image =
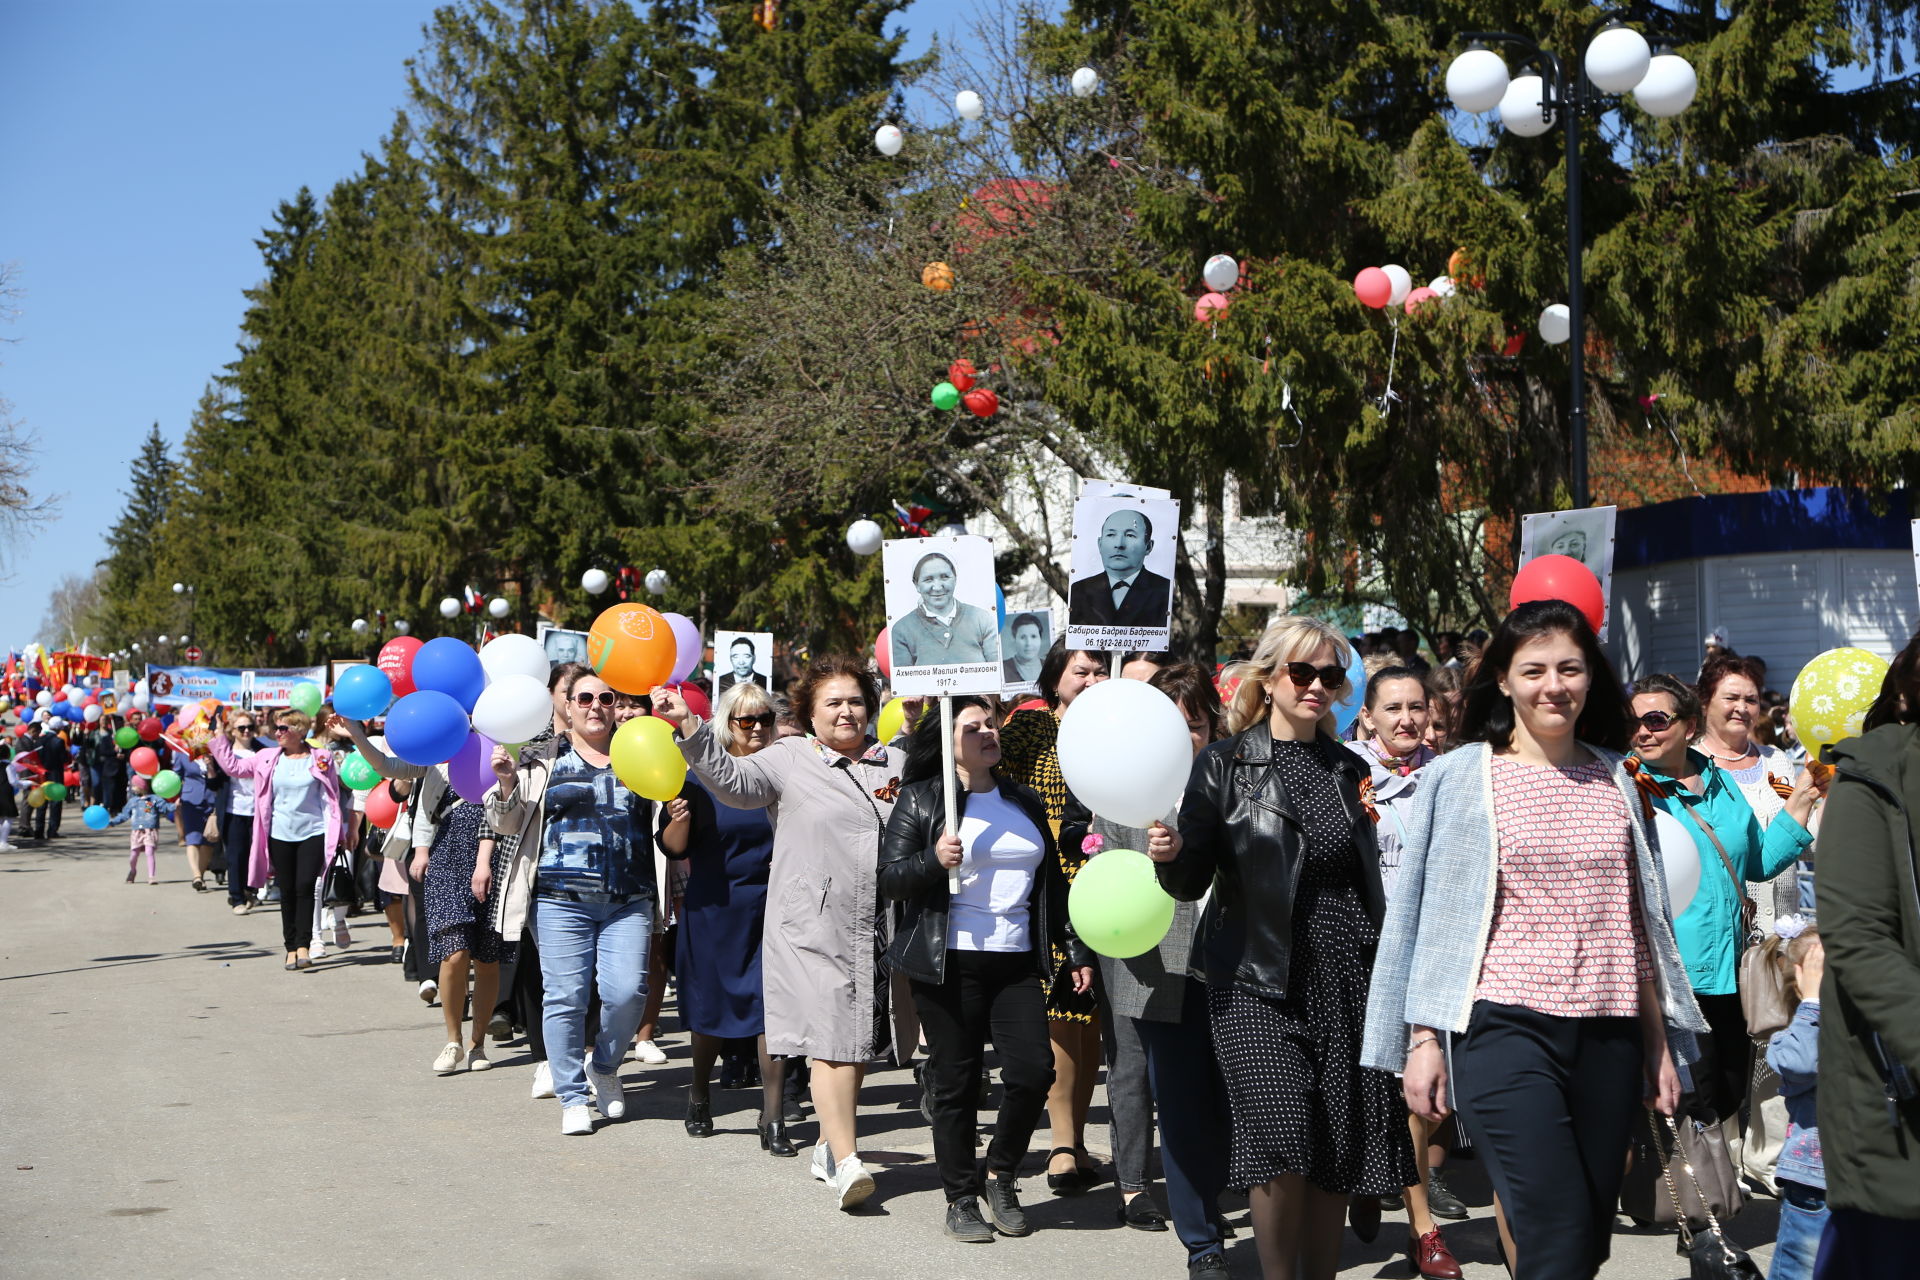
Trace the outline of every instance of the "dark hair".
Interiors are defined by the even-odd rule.
[[[1223,736],[1224,710],[1217,686],[1210,674],[1195,663],[1178,663],[1161,666],[1147,682],[1188,711],[1199,714],[1208,724],[1207,739],[1216,742]]]
[[[1656,673],[1641,678],[1633,682],[1630,691],[1631,695],[1663,694],[1673,698],[1676,714],[1681,721],[1698,721],[1703,708],[1700,699],[1693,688],[1677,677],[1666,673]]]
[[[1120,671],[1133,662],[1144,660],[1159,668],[1163,668],[1171,664],[1172,656],[1162,651],[1125,651],[1120,660],[1119,667]]]
[[[1037,615],[1031,612],[1023,612],[1014,616],[1011,620],[1008,630],[1009,635],[1015,634],[1023,626],[1031,625],[1045,634],[1045,628]]]
[[[944,562],[957,579],[958,574],[953,562],[946,554],[939,552],[931,552],[921,557],[914,567],[909,580],[917,588],[919,575],[922,569],[930,562],[936,560]]]
[[[1364,707],[1370,711],[1374,708],[1378,689],[1388,681],[1398,679],[1411,679],[1420,684],[1424,696],[1432,696],[1426,682],[1421,674],[1408,667],[1397,665],[1391,665],[1382,668],[1368,676],[1365,684]]]
[[[818,689],[824,681],[839,677],[851,678],[857,682],[871,721],[879,706],[878,689],[864,662],[845,655],[824,655],[809,664],[802,676],[790,685],[791,713],[796,724],[805,732],[812,733],[814,704]]]
[[[1076,655],[1083,653],[1105,666],[1108,656],[1100,652],[1066,648],[1064,638],[1056,640],[1050,648],[1043,663],[1038,682],[1040,694],[1050,709],[1059,705],[1057,687],[1069,664]]]
[[[1891,663],[1882,683],[1881,690],[1867,712],[1863,724],[1863,733],[1890,724],[1905,724],[1920,721],[1920,631],[1917,631]]]
[[[751,652],[755,652],[755,646],[753,640],[749,637],[745,635],[738,635],[730,642],[729,649],[745,645]]]
[[[591,673],[591,668],[586,664],[575,662],[564,662],[556,665],[550,670],[547,686],[549,692],[563,685],[569,692],[573,682],[582,673]]]
[[[1510,697],[1498,687],[1521,645],[1544,635],[1563,634],[1571,637],[1580,649],[1590,675],[1587,698],[1575,725],[1575,736],[1581,742],[1624,753],[1631,740],[1628,706],[1612,667],[1583,614],[1571,605],[1555,599],[1521,604],[1504,619],[1488,643],[1465,690],[1461,721],[1454,739],[1460,742],[1485,741],[1497,751],[1510,746],[1516,718]]]
[[[912,729],[906,749],[905,760],[900,777],[901,786],[940,776],[945,748],[942,741],[944,717],[936,710],[929,709]],[[989,724],[997,723],[996,700],[982,695],[960,695],[952,698],[954,717],[970,707],[986,710]]]
[[[1749,657],[1723,652],[1707,660],[1701,667],[1695,689],[1696,695],[1702,707],[1711,702],[1719,684],[1732,675],[1743,675],[1752,682],[1757,693],[1765,684],[1765,667]]]

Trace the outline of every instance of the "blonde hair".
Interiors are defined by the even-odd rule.
[[[293,727],[303,739],[309,734],[313,723],[312,718],[302,711],[290,707],[277,709],[273,714],[273,722],[276,726],[285,724]]]
[[[745,754],[747,738],[733,725],[733,717],[754,715],[774,711],[772,701],[765,689],[753,682],[741,682],[735,684],[721,694],[715,712],[717,722],[716,731],[729,754]]]
[[[1810,998],[1806,993],[1799,992],[1795,978],[1795,970],[1805,959],[1812,947],[1820,942],[1818,927],[1809,920],[1794,937],[1785,937],[1773,930],[1768,931],[1761,943],[1764,960],[1773,967],[1782,988],[1791,994],[1796,1002]]]
[[[1324,646],[1333,649],[1337,663],[1344,668],[1351,664],[1352,650],[1345,636],[1322,620],[1299,615],[1288,615],[1274,622],[1263,634],[1250,659],[1230,666],[1222,676],[1240,680],[1228,709],[1228,734],[1238,734],[1267,718],[1267,684],[1283,664],[1296,661]],[[1332,734],[1331,713],[1323,719],[1323,727]]]

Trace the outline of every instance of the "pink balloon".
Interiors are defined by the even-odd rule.
[[[1407,297],[1404,304],[1405,311],[1409,314],[1413,313],[1419,305],[1429,301],[1437,300],[1439,296],[1430,288],[1422,286],[1412,290]]]
[[[1193,312],[1196,321],[1207,323],[1225,316],[1230,306],[1229,298],[1219,292],[1208,292],[1196,301]]]
[[[495,781],[490,764],[495,744],[477,731],[470,734],[459,750],[448,763],[450,782],[457,794],[469,802],[480,803]]]
[[[891,680],[891,660],[890,627],[882,629],[876,638],[874,646],[874,656],[879,669],[885,678]]]
[[[1377,267],[1369,267],[1360,271],[1354,280],[1353,287],[1358,300],[1368,307],[1379,309],[1387,305],[1392,295],[1392,281],[1386,272]]]
[[[682,682],[698,667],[704,655],[704,645],[698,626],[690,619],[678,613],[664,613],[665,617],[674,635],[676,644],[676,657],[668,683],[675,684]]]

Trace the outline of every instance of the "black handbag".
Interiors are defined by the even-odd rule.
[[[1700,1185],[1691,1161],[1681,1142],[1679,1131],[1672,1117],[1663,1117],[1674,1141],[1674,1157],[1663,1171],[1663,1177],[1674,1207],[1678,1231],[1678,1253],[1688,1259],[1690,1280],[1764,1280],[1763,1274],[1746,1251],[1728,1241],[1708,1201],[1707,1193]],[[1680,1163],[1705,1213],[1708,1226],[1696,1231],[1689,1223],[1672,1176],[1672,1163]]]

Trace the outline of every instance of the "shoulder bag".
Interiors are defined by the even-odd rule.
[[[1701,1187],[1685,1138],[1672,1117],[1662,1117],[1674,1141],[1673,1156],[1663,1168],[1663,1178],[1674,1208],[1678,1237],[1677,1252],[1689,1260],[1689,1280],[1763,1280],[1762,1273],[1747,1252],[1728,1241],[1711,1205],[1708,1193]],[[1676,1160],[1681,1164],[1707,1222],[1706,1229],[1696,1230],[1682,1207],[1682,1198],[1672,1176],[1672,1163]],[[1649,1119],[1657,1144],[1659,1125],[1650,1111]]]
[[[1681,806],[1685,813],[1708,837],[1735,887],[1740,899],[1740,951],[1736,966],[1738,991],[1748,1034],[1754,1040],[1763,1040],[1786,1027],[1792,1020],[1794,1004],[1774,965],[1768,962],[1763,948],[1756,945],[1757,904],[1746,893],[1744,883],[1712,826],[1682,799]]]

